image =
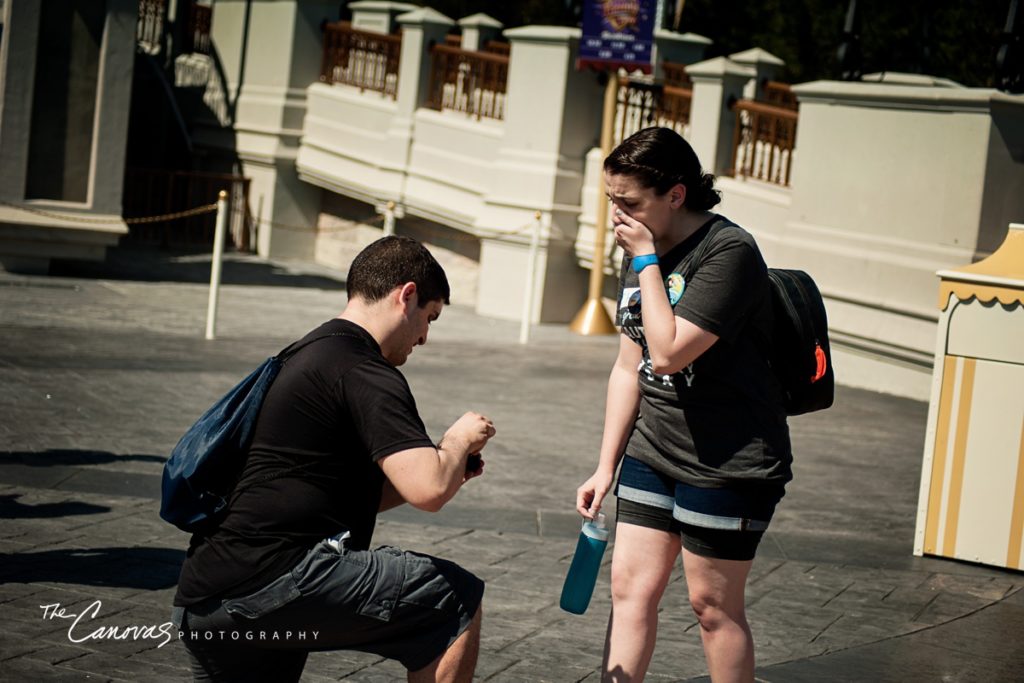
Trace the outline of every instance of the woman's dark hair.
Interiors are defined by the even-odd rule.
[[[672,129],[661,127],[650,127],[633,134],[617,146],[605,160],[603,166],[608,173],[636,178],[645,187],[651,188],[661,196],[678,183],[684,185],[687,189],[684,206],[693,211],[709,210],[721,201],[720,193],[714,189],[715,176],[709,173],[703,173],[698,158],[689,143]]]
[[[444,270],[425,247],[416,240],[402,236],[385,236],[370,244],[357,255],[350,266],[346,286],[349,298],[359,297],[371,303],[381,300],[397,287],[409,282],[416,283],[419,307],[425,306],[428,302],[440,300],[445,304],[449,304],[450,290]]]

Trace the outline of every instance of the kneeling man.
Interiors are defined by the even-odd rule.
[[[437,511],[470,479],[483,472],[466,464],[496,432],[490,419],[469,411],[448,429],[437,445],[428,437],[406,380],[399,370],[415,347],[426,343],[429,327],[449,301],[449,286],[443,269],[421,243],[393,235],[372,243],[353,260],[347,281],[348,303],[341,314],[300,339],[265,397],[242,474],[215,529],[192,537],[175,598],[175,616],[197,680],[226,681],[256,680],[298,681],[310,650],[357,650],[399,660],[409,671],[409,681],[470,681],[477,661],[483,581],[450,561],[388,547],[369,550],[377,513],[406,502],[422,510]]]

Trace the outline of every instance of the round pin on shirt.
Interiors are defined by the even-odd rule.
[[[666,279],[666,289],[669,298],[670,304],[674,306],[680,299],[683,293],[685,286],[685,282],[682,276],[678,273],[673,273]]]

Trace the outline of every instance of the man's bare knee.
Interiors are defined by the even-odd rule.
[[[408,673],[407,678],[410,683],[468,683],[472,680],[477,661],[482,620],[482,604],[477,610],[469,625],[438,658],[426,667],[417,671]]]

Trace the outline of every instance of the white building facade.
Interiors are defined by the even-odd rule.
[[[485,15],[451,19],[428,7],[374,0],[351,3],[352,23],[335,23],[336,3],[323,0],[217,0],[214,6],[210,54],[178,57],[181,75],[205,73],[208,111],[189,122],[193,143],[211,158],[223,156],[252,181],[249,206],[258,224],[256,248],[264,256],[318,261],[344,270],[360,248],[388,230],[417,237],[430,245],[452,276],[454,300],[490,317],[517,318],[529,310],[532,322],[567,323],[581,307],[594,254],[594,222],[599,192],[602,85],[598,73],[576,70],[579,30],[545,26],[504,27]],[[770,266],[805,269],[815,278],[827,301],[837,381],[924,400],[928,397],[936,325],[935,272],[981,259],[1000,244],[1010,222],[1024,222],[1024,98],[923,77],[888,75],[855,83],[822,81],[784,88],[787,112],[771,105],[780,60],[758,48],[702,62],[706,37],[657,32],[657,83],[629,82],[616,124],[619,138],[643,123],[672,125],[686,135],[707,169],[719,175],[722,212],[754,233]],[[32,23],[33,3],[7,0],[2,46],[3,108],[0,112],[1,187],[0,252],[11,247],[11,225],[36,221],[10,204],[118,215],[117,163],[118,52],[106,38],[99,49],[99,97],[90,160],[67,160],[90,170],[88,192],[71,197],[30,197],[31,135],[24,135],[33,76],[11,64],[36,49],[12,29],[15,22]],[[612,301],[618,256],[609,238],[598,260],[605,272],[606,304]],[[109,11],[105,31],[122,31],[120,15]],[[115,223],[97,238],[110,240],[125,228]],[[756,137],[767,120],[774,138]],[[113,9],[130,0],[110,0]]]

